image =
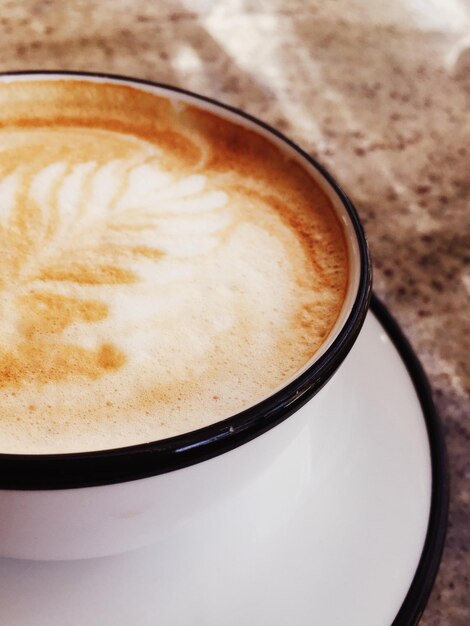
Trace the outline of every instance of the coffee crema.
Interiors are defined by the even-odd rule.
[[[301,165],[260,134],[197,107],[124,84],[59,79],[0,82],[0,453],[55,453],[104,449],[152,441],[193,430],[231,416],[268,396],[302,368],[326,340],[343,305],[348,282],[348,255],[344,232],[329,199]]]

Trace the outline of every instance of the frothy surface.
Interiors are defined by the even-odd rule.
[[[73,81],[31,82],[0,85],[0,452],[27,453],[64,452],[103,449],[154,440],[189,431],[227,417],[261,400],[299,370],[323,343],[340,312],[347,284],[348,266],[344,235],[328,199],[302,168],[259,135],[189,105],[172,105],[168,100],[130,87]]]

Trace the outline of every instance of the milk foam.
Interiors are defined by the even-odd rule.
[[[186,432],[229,416],[261,400],[300,369],[324,341],[340,310],[347,279],[344,244],[331,208],[326,222],[319,223],[315,210],[291,216],[279,208],[293,200],[284,192],[274,199],[271,188],[258,179],[200,164],[175,166],[165,145],[131,133],[94,127],[78,128],[60,125],[0,129],[0,281],[0,452],[68,452],[131,445]],[[207,138],[202,155],[218,149]],[[324,259],[330,257],[330,272],[325,270]]]

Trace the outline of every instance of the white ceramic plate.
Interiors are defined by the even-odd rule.
[[[308,424],[265,474],[228,503],[187,527],[167,541],[125,555],[75,562],[35,562],[0,559],[0,623],[10,626],[206,626],[307,626],[386,626],[416,623],[430,592],[442,550],[447,509],[447,479],[444,446],[430,396],[418,362],[400,332],[381,305],[375,300],[359,339],[331,383],[314,400],[298,411],[310,412]],[[275,428],[284,428],[297,414]]]

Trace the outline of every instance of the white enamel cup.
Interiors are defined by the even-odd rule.
[[[127,551],[164,538],[192,521],[194,517],[219,505],[250,482],[262,479],[271,497],[289,499],[299,483],[302,465],[308,454],[301,435],[309,412],[299,410],[307,401],[314,402],[324,383],[334,384],[334,374],[355,342],[367,312],[371,290],[371,269],[366,240],[357,215],[350,201],[334,180],[317,162],[274,129],[242,112],[209,99],[177,88],[124,77],[82,73],[52,72],[0,74],[0,83],[25,80],[74,80],[124,84],[162,96],[176,102],[187,102],[263,135],[293,158],[299,161],[330,197],[344,228],[349,250],[350,277],[348,290],[340,316],[322,348],[294,379],[255,406],[215,424],[177,437],[135,446],[86,453],[27,455],[0,454],[0,555],[28,559],[72,559],[96,557]]]

